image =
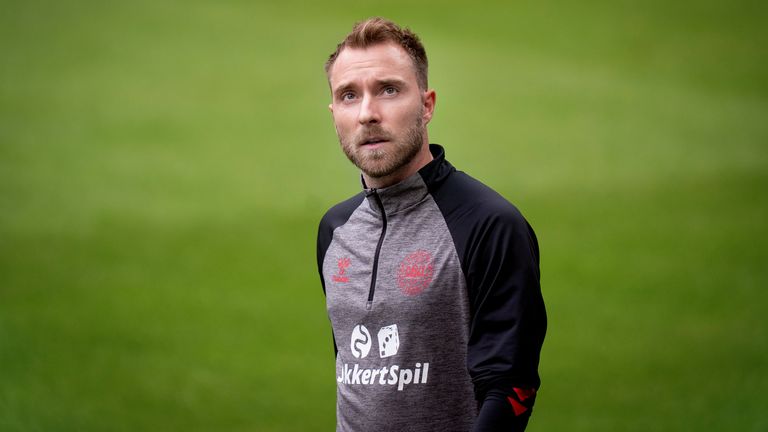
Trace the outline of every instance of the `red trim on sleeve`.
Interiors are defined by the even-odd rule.
[[[536,391],[534,388],[528,388],[524,389],[520,388],[513,388],[514,391],[517,395],[520,401],[522,402],[531,397],[535,395]]]
[[[526,407],[512,397],[510,396],[507,398],[511,405],[516,416],[518,416],[524,413],[528,410],[528,407]]]

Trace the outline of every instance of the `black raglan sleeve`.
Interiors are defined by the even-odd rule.
[[[326,291],[325,279],[323,273],[323,263],[326,252],[330,244],[332,237],[333,228],[329,223],[326,216],[321,221],[318,228],[316,257],[317,259],[317,267],[324,296]],[[334,355],[337,355],[338,349],[336,344],[335,337],[332,332]]]
[[[546,314],[540,287],[538,243],[534,231],[516,208],[496,192],[462,172],[453,172],[433,193],[453,237],[466,279],[471,315],[467,360],[468,371],[472,379],[480,410],[474,432],[502,430],[510,432],[524,430],[531,412],[540,383],[538,372],[539,357],[546,329]]]
[[[319,223],[316,250],[317,267],[324,295],[326,291],[326,282],[323,273],[323,264],[326,253],[332,242],[334,230],[348,221],[354,211],[360,204],[364,198],[364,194],[362,192],[340,203],[328,210]],[[338,353],[336,342],[332,334],[333,340],[334,354]]]
[[[474,383],[476,396],[480,404],[480,412],[474,431],[524,431],[531,412],[540,380],[538,373],[539,356],[546,329],[546,315],[540,285],[538,244],[533,230],[516,209],[507,209],[502,205],[479,224],[468,247],[468,263],[466,275],[472,313],[467,361],[469,372]]]

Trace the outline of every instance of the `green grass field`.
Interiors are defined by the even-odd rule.
[[[543,384],[529,431],[768,431],[768,60],[766,53],[768,10],[764,2],[656,1],[450,3],[446,2],[283,2],[211,1],[66,2],[0,1],[0,431],[333,431],[335,387],[332,345],[314,258],[316,225],[325,209],[359,190],[357,173],[340,152],[326,104],[330,101],[321,63],[357,19],[380,14],[417,30],[427,47],[438,103],[429,138],[445,146],[449,160],[515,202],[538,232],[542,253],[542,281],[550,322],[540,366]]]

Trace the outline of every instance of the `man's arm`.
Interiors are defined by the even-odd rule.
[[[329,226],[325,216],[319,224],[317,240],[317,245],[316,256],[319,276],[324,296],[326,293],[325,279],[323,273],[323,263],[326,252],[331,242],[333,229]],[[335,357],[338,353],[338,349],[336,344],[335,337],[332,332],[333,347]]]
[[[526,427],[531,414],[535,396],[535,392],[530,396],[521,401],[520,396],[516,392],[509,396],[504,392],[497,390],[491,390],[487,394],[483,402],[478,416],[475,423],[474,432],[511,432],[524,431]],[[526,392],[522,389],[521,393]]]
[[[333,233],[336,228],[346,223],[354,211],[364,198],[364,194],[361,192],[349,199],[331,208],[323,217],[319,223],[316,248],[317,267],[324,295],[326,292],[326,286],[323,271],[323,264],[327,250],[330,246],[333,239]],[[335,337],[332,332],[334,352],[335,356],[338,352]]]
[[[516,210],[490,216],[476,231],[470,245],[470,258],[467,275],[472,315],[467,362],[480,408],[474,432],[504,431],[511,432],[524,430],[530,416],[540,382],[538,371],[539,356],[546,329],[546,314],[540,288],[538,244],[534,232],[522,216]]]

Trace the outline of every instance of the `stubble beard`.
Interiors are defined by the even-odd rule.
[[[343,150],[348,159],[366,175],[371,178],[382,178],[391,175],[410,163],[418,154],[423,144],[424,131],[421,121],[423,109],[415,116],[415,120],[408,129],[403,132],[400,138],[376,124],[367,127],[359,133],[349,136],[338,135]],[[389,142],[377,149],[367,149],[358,145],[369,136],[379,136],[387,137]]]

